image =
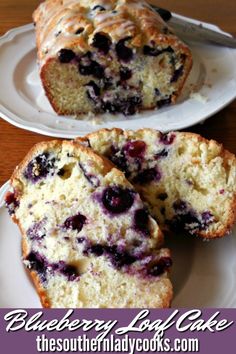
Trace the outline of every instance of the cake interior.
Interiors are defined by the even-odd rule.
[[[146,46],[134,49],[129,44],[131,38],[125,38],[114,44],[105,34],[96,33],[93,43],[97,46],[92,50],[84,54],[77,54],[69,49],[61,49],[58,53],[58,57],[52,59],[42,68],[41,77],[47,93],[57,111],[72,114],[93,112],[98,113],[121,113],[127,116],[134,114],[142,109],[160,108],[175,102],[179,91],[182,87],[186,78],[186,70],[189,70],[190,60],[180,49],[175,50],[169,45],[153,47]]]
[[[85,143],[89,144],[94,150],[110,159],[118,168],[122,170],[149,206],[149,209],[163,230],[171,229],[175,232],[184,230],[191,234],[195,234],[204,237],[215,237],[224,235],[228,230],[229,225],[234,219],[235,182],[236,168],[235,160],[230,153],[222,151],[222,146],[213,141],[207,141],[196,134],[172,132],[165,134],[150,129],[146,129],[136,132],[124,134],[115,129],[110,131],[105,130],[89,135],[88,140],[84,139]]]
[[[150,217],[139,196],[121,173],[117,170],[104,167],[102,160],[75,148],[76,144],[64,143],[63,146],[53,146],[38,150],[25,165],[22,170],[22,175],[15,180],[14,191],[7,195],[6,201],[10,214],[18,220],[23,236],[23,257],[25,265],[33,275],[39,291],[47,297],[43,304],[48,307],[164,307],[169,306],[171,295],[171,287],[167,273],[172,263],[168,249],[159,249],[162,242],[162,235],[155,221]]]

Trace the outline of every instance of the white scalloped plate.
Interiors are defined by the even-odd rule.
[[[174,264],[172,272],[172,278],[175,294],[173,303],[173,307],[192,307],[197,308],[205,307],[228,308],[236,308],[236,227],[232,234],[222,239],[206,242],[190,236],[186,237],[180,235],[176,235],[167,241],[167,246],[171,248]],[[18,228],[11,220],[3,204],[3,199],[9,184],[5,184],[0,190],[0,281],[1,285],[0,298],[0,307],[19,308],[41,307],[37,294],[23,267],[21,260],[21,237]]]
[[[144,127],[156,128],[162,131],[177,130],[196,124],[211,116],[231,102],[236,96],[236,50],[203,44],[190,44],[194,59],[194,66],[183,93],[177,105],[161,109],[160,111],[150,111],[127,118],[120,115],[115,118],[108,114],[97,117],[92,121],[74,119],[70,117],[57,116],[50,105],[44,94],[37,70],[35,40],[33,24],[23,26],[13,29],[0,38],[0,76],[1,80],[0,91],[0,115],[11,124],[35,132],[55,137],[70,138],[85,134],[102,127],[121,127],[125,129],[136,129]],[[199,93],[208,100],[203,102],[189,97],[191,85],[197,86]],[[221,32],[217,27],[209,24],[204,25]],[[99,125],[93,122],[100,121]]]

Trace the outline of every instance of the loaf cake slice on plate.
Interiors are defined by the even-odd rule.
[[[77,138],[80,142],[91,147],[94,151],[109,158],[116,166],[122,170],[149,206],[151,212],[158,222],[163,231],[171,229],[176,232],[184,230],[207,239],[225,236],[231,229],[236,219],[236,157],[226,150],[214,140],[207,140],[197,134],[181,132],[171,132],[166,134],[150,129],[146,129],[135,131],[125,131],[118,129],[108,130],[104,129],[88,135],[84,138]]]
[[[90,112],[96,113],[100,112],[121,113],[125,115],[131,115],[138,111],[162,107],[175,102],[181,91],[192,65],[192,57],[189,48],[175,36],[158,14],[144,1],[134,0],[47,0],[40,5],[34,13],[33,17],[36,28],[39,70],[44,89],[51,104],[57,113],[63,115],[77,115]]]
[[[52,141],[38,144],[34,147],[15,171],[11,179],[11,191],[7,193],[5,200],[10,214],[21,230],[22,238],[23,261],[34,282],[44,307],[106,308],[113,307],[169,307],[172,296],[172,286],[167,274],[172,262],[168,249],[160,248],[163,240],[162,233],[154,220],[150,216],[138,194],[122,173],[107,160],[97,155],[91,150],[76,142]]]

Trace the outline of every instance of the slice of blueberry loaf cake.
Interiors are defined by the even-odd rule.
[[[107,130],[103,129],[78,140],[110,159],[118,168],[122,170],[135,187],[142,197],[148,204],[151,212],[158,222],[163,231],[172,229],[176,231],[181,230],[207,238],[222,237],[230,230],[236,219],[235,211],[236,205],[236,159],[234,155],[223,149],[222,145],[213,140],[209,141],[196,134],[181,132],[171,132],[166,134],[150,129],[145,129],[136,131],[123,131],[119,129]]]
[[[47,96],[56,113],[64,115],[77,115],[90,112],[99,113],[107,112],[131,115],[140,110],[158,108],[175,102],[181,91],[192,65],[192,57],[189,48],[175,36],[158,14],[144,1],[136,0],[47,0],[40,5],[34,13],[33,17],[36,28],[36,33],[40,76]]]
[[[162,233],[154,220],[149,214],[138,194],[127,180],[122,172],[117,169],[107,160],[77,142],[59,141],[44,142],[35,146],[16,170],[11,179],[11,191],[7,193],[5,200],[11,217],[18,224],[22,234],[23,261],[34,281],[44,307],[106,308],[113,307],[169,307],[172,296],[172,286],[167,274],[172,263],[169,250],[161,247],[163,239]]]

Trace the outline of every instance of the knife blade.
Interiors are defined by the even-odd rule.
[[[205,27],[202,23],[196,24],[190,21],[181,18],[167,10],[154,5],[150,5],[162,18],[166,22],[172,27],[177,35],[182,38],[187,40],[191,40],[203,42],[208,42],[213,43],[218,45],[232,48],[236,48],[236,38],[226,34],[221,33]]]

